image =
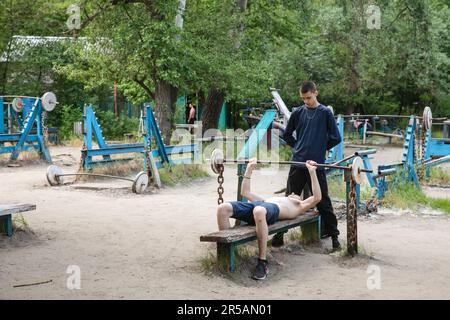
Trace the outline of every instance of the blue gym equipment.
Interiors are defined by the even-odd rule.
[[[160,169],[165,163],[169,166],[181,164],[192,164],[197,159],[199,150],[197,144],[170,146],[165,146],[151,106],[146,106],[142,115],[142,120],[145,128],[143,135],[144,141],[140,143],[122,144],[108,144],[103,137],[100,124],[99,124],[91,104],[84,107],[83,123],[84,121],[84,140],[82,150],[82,169],[89,170],[96,166],[112,164],[116,162],[127,161],[134,159],[133,157],[113,158],[112,155],[137,153],[144,158],[144,169],[150,177],[153,164],[155,169]],[[151,148],[153,140],[156,147],[156,149]],[[94,138],[98,146],[94,148]],[[102,157],[102,159],[97,159],[93,157]],[[155,162],[151,164],[147,161],[153,161]]]
[[[33,150],[39,153],[40,157],[49,163],[53,163],[47,147],[47,141],[48,129],[46,125],[47,112],[53,111],[57,103],[56,97],[52,92],[47,92],[41,98],[37,97],[19,96],[0,96],[0,154],[10,154],[10,160],[17,160],[21,152]],[[7,122],[5,125],[5,113]]]

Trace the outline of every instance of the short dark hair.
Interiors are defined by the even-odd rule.
[[[301,86],[300,89],[301,93],[305,94],[305,93],[309,92],[313,92],[317,91],[317,89],[316,84],[312,81],[304,81]]]

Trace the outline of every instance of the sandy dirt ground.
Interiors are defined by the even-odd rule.
[[[358,222],[358,233],[361,255],[351,259],[335,253],[330,254],[331,240],[323,240],[318,245],[303,247],[292,241],[282,248],[270,248],[269,259],[271,270],[267,281],[257,282],[250,279],[250,271],[244,269],[230,276],[203,272],[200,261],[216,251],[212,243],[200,243],[199,236],[216,230],[217,183],[214,176],[174,187],[165,187],[160,190],[152,189],[141,195],[131,193],[130,183],[126,181],[109,181],[82,183],[72,186],[49,187],[45,181],[46,163],[30,163],[17,167],[0,166],[0,203],[36,203],[37,210],[23,214],[30,230],[16,232],[11,239],[0,234],[0,299],[450,299],[450,215],[438,211],[416,212],[382,209],[370,217],[361,217]],[[288,171],[284,168],[274,175],[265,175],[257,171],[252,183],[255,192],[268,196],[285,186]],[[51,151],[54,162],[62,167],[65,172],[76,172],[79,159],[79,148],[53,147]],[[236,199],[236,169],[227,167],[225,175],[225,200]],[[380,148],[374,159],[374,164],[400,160],[401,152],[398,148]],[[73,275],[80,270],[80,289],[73,289]],[[346,225],[345,220],[340,220],[341,240],[344,245]],[[440,197],[448,197],[449,189],[430,190]]]

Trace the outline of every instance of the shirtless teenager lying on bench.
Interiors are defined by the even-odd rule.
[[[307,161],[306,166],[311,177],[312,190],[313,196],[303,200],[297,195],[293,194],[286,197],[272,197],[265,199],[251,192],[250,185],[250,181],[253,170],[258,162],[255,157],[248,163],[242,184],[241,195],[251,202],[236,201],[220,204],[217,210],[217,219],[219,230],[230,229],[229,217],[248,223],[250,225],[256,225],[256,232],[258,241],[259,257],[257,266],[252,278],[256,280],[265,280],[269,271],[266,257],[268,234],[268,226],[280,220],[286,220],[293,219],[313,208],[321,201],[321,191],[316,173],[316,162],[312,161]]]

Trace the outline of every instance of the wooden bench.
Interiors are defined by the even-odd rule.
[[[9,238],[13,235],[12,217],[12,214],[35,210],[36,209],[36,205],[30,204],[15,204],[1,205],[0,203],[0,219],[4,220],[4,229]]]
[[[243,226],[237,226],[230,229],[214,232],[200,237],[200,241],[205,242],[217,242],[217,257],[218,261],[224,261],[229,267],[230,272],[235,272],[235,251],[238,245],[257,239],[256,234],[256,230],[254,226],[245,225]],[[299,226],[302,227],[302,235],[307,242],[318,241],[320,238],[320,214],[316,211],[312,211],[291,220],[282,220],[268,226],[269,234],[272,234],[285,231]]]

